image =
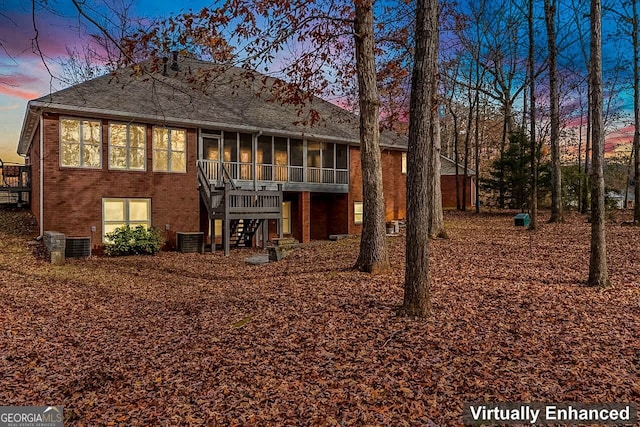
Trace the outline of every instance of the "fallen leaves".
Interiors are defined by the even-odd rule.
[[[248,250],[233,251],[231,256],[165,253],[154,256],[71,260],[63,267],[54,267],[35,256],[27,238],[33,231],[23,213],[0,212],[0,300],[4,301],[0,319],[0,403],[13,405],[62,404],[67,425],[460,425],[464,401],[546,401],[622,402],[639,400],[640,350],[640,229],[612,224],[607,228],[610,272],[613,288],[600,291],[583,286],[588,270],[589,229],[582,217],[571,217],[566,224],[545,224],[535,233],[513,227],[511,216],[446,214],[450,239],[432,242],[432,317],[419,321],[395,317],[393,308],[402,303],[403,238],[390,238],[393,272],[373,277],[350,269],[359,249],[357,240],[310,243],[280,262],[259,266],[244,265]]]

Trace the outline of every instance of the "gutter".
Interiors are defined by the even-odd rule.
[[[40,157],[39,161],[40,165],[39,172],[39,217],[40,233],[39,238],[43,238],[44,234],[44,208],[43,204],[44,198],[44,186],[43,188],[44,180],[44,169],[43,171],[44,163],[44,131],[43,126],[44,124],[43,115],[44,114],[40,113],[39,118],[40,123],[39,138],[39,151]]]
[[[129,121],[133,118],[146,122],[156,123],[161,125],[202,127],[205,128],[216,128],[225,131],[229,131],[244,132],[254,134],[260,132],[271,135],[276,136],[295,138],[303,138],[331,142],[343,143],[351,145],[360,145],[359,139],[350,138],[325,135],[315,133],[299,132],[301,133],[279,129],[263,128],[252,126],[200,120],[195,120],[173,117],[168,117],[160,118],[157,115],[107,109],[66,105],[40,101],[32,101],[28,104],[32,107],[46,109],[49,111],[70,114],[78,117],[78,112],[90,115]],[[390,144],[380,142],[381,147],[401,150],[406,151],[407,147],[399,144]]]

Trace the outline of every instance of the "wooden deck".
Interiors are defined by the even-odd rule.
[[[201,164],[198,164],[198,184],[200,195],[207,209],[212,233],[214,229],[214,223],[216,219],[222,220],[223,247],[225,255],[229,254],[231,240],[243,246],[249,243],[260,226],[264,224],[266,220],[273,219],[278,220],[278,230],[282,230],[282,206],[283,196],[282,185],[278,185],[278,191],[266,190],[246,190],[237,187],[231,178],[223,179],[218,182],[211,182]],[[267,227],[262,226],[262,240],[265,247],[268,239]],[[213,234],[210,241],[215,242]],[[216,245],[212,243],[212,252]]]
[[[0,158],[0,203],[13,203],[22,204],[28,202],[31,188],[31,169],[29,165],[10,164],[3,162]]]

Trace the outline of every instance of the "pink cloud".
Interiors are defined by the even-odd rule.
[[[16,75],[2,76],[1,80],[4,85],[12,87],[15,87],[33,84],[41,82],[39,78],[22,74],[14,74]]]
[[[19,88],[4,85],[0,85],[0,95],[2,95],[19,98],[25,100],[30,100],[38,97],[39,93],[35,91],[24,90]]]

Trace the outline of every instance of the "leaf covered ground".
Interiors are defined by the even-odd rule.
[[[358,239],[307,244],[280,262],[255,267],[244,263],[248,250],[233,250],[231,256],[165,253],[154,256],[70,260],[65,266],[52,266],[39,256],[39,248],[29,241],[38,233],[23,211],[0,210],[0,405],[64,405],[66,425],[412,425],[445,426],[462,424],[462,404],[469,401],[596,402],[640,402],[640,229],[616,223],[608,224],[609,271],[613,287],[602,291],[583,286],[588,273],[589,227],[583,216],[571,215],[565,224],[543,224],[535,234],[513,226],[512,215],[445,214],[450,239],[432,242],[433,316],[426,320],[397,319],[393,309],[402,302],[404,239],[389,237],[393,270],[387,275],[371,276],[350,270],[358,251]]]

